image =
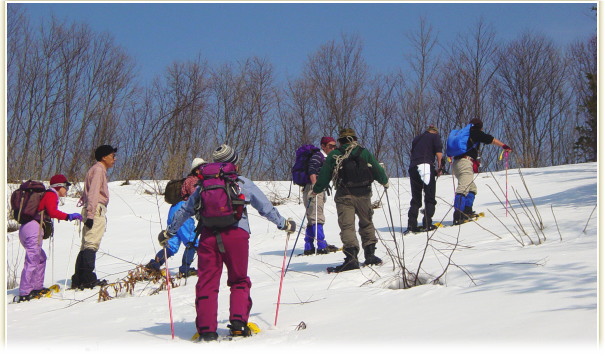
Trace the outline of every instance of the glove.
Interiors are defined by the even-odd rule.
[[[387,184],[383,184],[383,185],[385,189],[385,190],[389,188],[389,182],[385,183]]]
[[[83,217],[78,213],[67,214],[67,221],[71,221],[76,220],[82,221],[83,219]],[[92,227],[92,224],[91,225]]]
[[[503,145],[502,148],[506,151],[512,151],[512,150],[509,146],[505,145]]]
[[[440,166],[436,171],[436,176],[439,177],[442,175],[443,171],[443,170]]]
[[[162,230],[158,236],[158,240],[160,245],[163,246],[165,246],[169,239],[173,237],[174,235],[169,233],[167,230]]]
[[[93,219],[88,218],[85,222],[84,225],[89,229],[91,229],[93,227],[93,223],[94,223]]]
[[[295,232],[296,228],[296,223],[290,218],[286,220],[282,230],[284,230],[288,233],[292,233]]]

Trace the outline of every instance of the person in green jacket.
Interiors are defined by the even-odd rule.
[[[359,145],[355,131],[350,128],[340,129],[338,142],[340,146],[329,153],[316,181],[313,187],[313,194],[318,194],[327,189],[331,180],[336,190],[334,200],[336,204],[341,239],[345,256],[343,264],[334,268],[334,272],[340,272],[359,268],[358,254],[360,249],[355,230],[355,216],[357,215],[359,222],[359,231],[364,251],[365,265],[381,264],[382,260],[375,255],[377,239],[372,219],[373,211],[371,200],[372,192],[371,183],[375,180],[388,189],[388,178],[384,170],[375,157],[366,149]]]

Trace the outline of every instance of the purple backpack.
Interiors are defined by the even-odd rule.
[[[231,163],[209,163],[203,165],[198,176],[200,179],[198,185],[201,186],[200,193],[200,200],[196,210],[196,217],[202,226],[215,229],[228,227],[235,224],[241,219],[245,206],[245,197],[241,192],[238,183],[238,176],[235,165]]]
[[[13,213],[13,217],[21,224],[25,224],[32,220],[40,221],[40,212],[38,208],[42,198],[47,190],[43,183],[37,181],[29,180],[20,185],[19,189],[15,190],[11,195],[11,209]]]
[[[321,150],[313,145],[308,144],[300,147],[296,150],[296,157],[294,165],[291,170],[292,174],[293,182],[298,185],[303,186],[311,182],[309,177],[308,170],[309,161],[315,152],[317,152]]]

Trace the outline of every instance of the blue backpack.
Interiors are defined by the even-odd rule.
[[[473,124],[469,124],[461,129],[455,129],[451,131],[449,135],[447,140],[446,153],[448,157],[453,157],[461,155],[465,153],[478,145],[478,143],[474,143],[470,148],[467,146],[470,134],[470,129]]]
[[[308,170],[308,165],[310,159],[314,153],[321,150],[313,145],[308,144],[300,147],[296,150],[296,157],[295,162],[291,170],[292,174],[293,182],[298,185],[303,186],[311,182],[309,177]]]

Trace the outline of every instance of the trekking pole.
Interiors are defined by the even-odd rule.
[[[169,307],[170,321],[172,338],[174,341],[174,326],[172,310],[171,299],[171,288],[170,275],[168,265],[167,251],[165,245],[163,250],[164,252],[165,265],[166,277],[167,290],[168,294],[168,303]]]
[[[299,238],[306,216],[306,211],[310,205],[312,198],[309,198],[308,203],[305,210],[305,213],[301,222],[297,236],[291,253],[289,258],[288,263],[284,272],[284,276],[286,274],[291,260],[296,247],[297,242]]]
[[[507,217],[508,213],[508,152],[503,150],[499,157],[499,160],[502,160],[503,154],[505,158],[505,208],[505,214]]]
[[[50,238],[50,253],[52,262],[51,267],[51,280],[53,283],[54,285],[54,273],[55,261],[54,252],[55,254],[54,245],[54,236],[53,234]]]
[[[505,159],[505,167],[506,185],[506,191],[505,195],[506,201],[506,217],[508,213],[508,203],[509,205],[508,196],[508,168],[509,164],[508,159],[509,153],[505,151],[505,155],[504,153]]]
[[[277,324],[278,315],[280,304],[283,281],[285,274],[286,269],[285,266],[286,258],[287,254],[288,244],[290,237],[291,233],[288,233],[287,235],[285,247],[284,251],[284,255],[282,265],[282,270],[280,280],[278,296],[277,300],[275,318],[274,322],[274,326],[278,325]]]
[[[67,279],[69,275],[69,271],[73,249],[75,235],[75,231],[76,227],[74,224],[74,230],[72,230],[72,241],[71,243],[66,272],[64,283],[64,289],[62,290],[62,294],[66,289],[67,291]],[[78,233],[80,232],[81,228],[81,222],[79,219],[78,223],[78,227],[77,229]]]
[[[317,245],[317,249],[319,249],[318,234],[318,201],[316,197],[315,204],[315,227],[314,236],[314,240]]]
[[[386,194],[387,189],[385,186],[384,191],[385,195],[387,199],[387,204],[389,212],[390,219],[391,221],[391,226],[389,227],[389,231],[390,231],[394,239],[395,239],[395,235],[394,222],[392,215],[392,212],[389,199],[388,194]]]

